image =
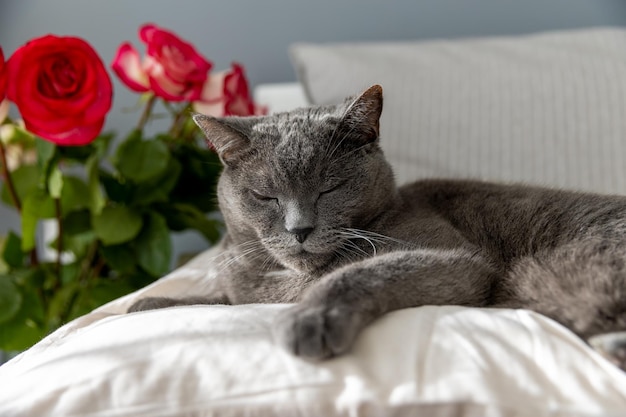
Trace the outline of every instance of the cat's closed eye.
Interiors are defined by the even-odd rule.
[[[336,183],[331,185],[319,192],[320,196],[322,195],[331,193],[338,190],[339,189],[345,184],[345,181],[340,181],[342,182]]]
[[[249,190],[250,194],[257,200],[262,201],[268,201],[266,202],[273,201],[277,201],[277,197],[268,196],[264,194],[254,190]]]

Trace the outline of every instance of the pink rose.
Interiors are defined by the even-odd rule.
[[[15,51],[7,62],[8,80],[7,97],[16,104],[28,130],[43,138],[60,145],[84,145],[94,140],[102,129],[106,115],[111,108],[113,91],[110,78],[101,60],[93,48],[84,40],[74,37],[58,37],[51,34],[32,40]]]
[[[122,81],[131,89],[138,92],[153,91],[155,95],[169,101],[190,101],[197,100],[200,96],[212,64],[196,51],[194,47],[177,36],[152,24],[146,24],[139,29],[139,39],[147,45],[146,55],[142,61],[138,51],[128,42],[121,44],[112,63],[112,68]]]
[[[4,120],[8,113],[8,100],[5,99],[7,86],[7,72],[2,49],[0,46],[0,125]]]
[[[194,110],[201,113],[218,117],[225,116],[243,116],[260,115],[268,113],[265,107],[256,106],[252,99],[243,66],[237,63],[233,63],[231,69],[214,75],[205,83],[200,100],[193,102]]]

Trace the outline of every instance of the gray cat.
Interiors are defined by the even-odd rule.
[[[218,186],[219,203],[228,229],[222,243],[223,267],[209,297],[141,299],[129,309],[133,311],[188,304],[298,303],[279,318],[276,329],[284,345],[294,354],[320,360],[347,352],[360,331],[369,323],[391,310],[424,305],[453,305],[531,309],[555,319],[585,339],[604,333],[626,330],[626,198],[560,191],[532,187],[457,180],[423,180],[397,188],[391,170],[379,146],[379,120],[382,110],[382,87],[373,86],[359,96],[336,106],[320,106],[262,117],[218,119],[197,114],[194,118],[225,164]],[[614,354],[622,368],[626,365],[624,344],[619,337]]]

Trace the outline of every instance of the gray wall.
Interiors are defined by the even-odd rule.
[[[139,25],[150,21],[174,31],[194,44],[209,59],[213,61],[217,70],[227,68],[232,60],[245,64],[251,84],[295,80],[287,54],[288,44],[298,41],[326,42],[339,41],[400,40],[502,34],[515,34],[546,30],[606,25],[626,26],[626,1],[622,0],[310,0],[231,0],[225,1],[191,0],[0,0],[0,42],[7,56],[29,39],[48,33],[79,36],[90,42],[106,62],[110,62],[118,45],[127,39],[140,47],[135,34]],[[107,128],[125,132],[137,121],[137,115],[121,111],[135,104],[136,97],[115,80],[115,105],[108,117]],[[4,234],[8,227],[17,228],[17,217],[0,205],[0,234]]]

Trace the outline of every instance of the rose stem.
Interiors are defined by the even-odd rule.
[[[57,245],[57,252],[56,267],[57,279],[55,283],[55,291],[60,289],[61,285],[61,266],[63,247],[63,231],[62,210],[60,200],[60,198],[54,198],[55,212],[57,222],[58,226]]]
[[[0,157],[2,168],[2,175],[4,178],[10,194],[12,201],[16,208],[19,214],[21,212],[21,203],[19,198],[16,192],[8,167],[5,148],[3,143],[0,139]]]
[[[0,163],[3,177],[5,181],[9,191],[10,196],[15,207],[19,214],[21,214],[22,206],[11,177],[7,162],[6,155],[6,151],[3,143],[0,139]],[[30,260],[32,265],[38,265],[38,260],[37,256],[36,247],[30,251]]]
[[[137,126],[137,130],[142,131],[145,126],[149,120],[152,110],[157,98],[156,96],[152,95],[149,99],[145,106],[142,114],[140,118],[139,122]]]
[[[175,138],[179,135],[182,128],[186,119],[187,113],[188,115],[191,106],[187,105],[178,112],[169,131],[169,135]]]

